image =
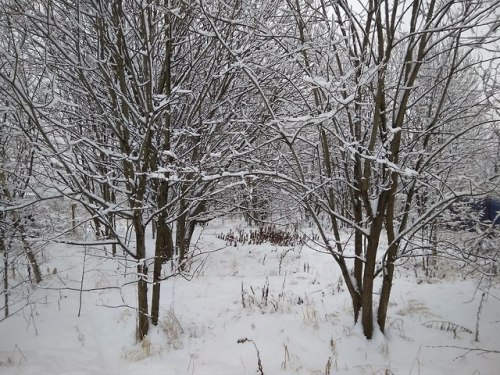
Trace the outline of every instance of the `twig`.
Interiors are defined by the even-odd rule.
[[[248,342],[251,342],[253,345],[255,349],[257,354],[258,368],[260,375],[264,375],[262,364],[260,356],[260,353],[254,341],[250,339],[246,338],[241,339],[237,340],[237,343],[240,344]]]
[[[55,287],[38,287],[38,289],[45,290],[49,290],[62,291],[66,290],[68,291],[87,292],[100,291],[104,290],[117,289],[121,290],[122,287],[131,284],[135,283],[133,282],[129,282],[120,286],[113,286],[101,287],[82,289],[83,288],[62,287],[61,288]]]
[[[479,340],[479,327],[480,317],[482,309],[484,299],[485,299],[486,294],[487,293],[483,292],[481,298],[478,309],[477,314],[476,326],[475,335],[475,341],[478,342]]]
[[[447,348],[463,350],[467,351],[463,354],[455,358],[456,361],[456,359],[465,357],[468,354],[472,352],[478,352],[477,355],[486,354],[500,354],[500,350],[487,349],[479,348],[475,348],[456,346],[442,345],[438,345],[440,346],[428,346],[426,347],[433,348]]]
[[[80,285],[79,302],[78,317],[82,316],[81,315],[82,299],[83,291],[83,287],[85,272],[85,268],[87,252],[87,246],[84,246],[84,256],[83,260],[82,273]]]

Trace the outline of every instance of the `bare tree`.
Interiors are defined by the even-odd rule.
[[[482,48],[495,42],[498,23],[495,13],[498,1],[445,3],[432,0],[407,2],[377,1],[315,1],[306,3],[289,0],[286,7],[276,8],[274,23],[271,18],[262,18],[259,24],[242,26],[267,45],[266,64],[238,55],[240,68],[260,96],[268,115],[265,131],[274,138],[273,147],[280,151],[280,166],[253,171],[254,175],[271,176],[301,205],[316,224],[321,236],[321,244],[332,256],[340,268],[352,299],[355,322],[360,319],[367,339],[373,336],[373,322],[377,321],[380,330],[384,332],[396,261],[408,250],[407,242],[415,233],[434,219],[442,209],[461,196],[487,193],[494,188],[496,177],[483,168],[471,167],[470,162],[488,148],[488,135],[497,123],[476,71],[484,60],[479,53]],[[283,88],[275,95],[265,90],[271,74],[277,82],[283,82]],[[375,284],[379,274],[382,278],[377,312]],[[350,234],[354,239],[354,252],[349,252]],[[281,101],[279,109],[273,105]]]
[[[487,59],[493,64],[496,58],[482,57],[480,52],[496,41],[498,22],[494,14],[498,1],[444,3],[434,0],[393,2],[386,0],[350,1],[202,1],[190,4],[183,1],[83,0],[38,1],[2,0],[2,15],[8,22],[8,41],[23,35],[23,48],[1,49],[0,88],[9,102],[31,125],[22,131],[34,144],[40,172],[61,193],[82,205],[89,213],[98,236],[109,238],[136,262],[138,293],[138,339],[144,339],[151,323],[158,324],[161,282],[172,275],[163,265],[170,260],[176,273],[188,269],[190,245],[196,223],[204,222],[232,209],[225,206],[224,192],[235,187],[246,187],[245,195],[252,204],[257,188],[296,202],[318,228],[323,249],[330,253],[340,268],[352,300],[354,321],[361,320],[366,338],[372,338],[374,315],[380,330],[384,331],[396,260],[411,253],[409,240],[458,197],[485,194],[496,188],[496,171],[477,159],[490,149],[489,138],[498,122],[492,111],[496,78],[478,74]],[[146,249],[146,231],[153,226],[156,235],[154,249]],[[116,224],[126,222],[135,239],[131,243]],[[377,276],[382,276],[377,313],[375,300]],[[148,284],[153,283],[153,297],[149,313]]]
[[[238,73],[227,69],[231,56],[207,30],[206,21],[198,6],[175,1],[149,1],[140,3],[132,0],[100,1],[61,1],[37,2],[5,1],[4,11],[13,29],[23,29],[29,36],[30,49],[19,55],[3,51],[9,68],[0,72],[1,81],[10,89],[11,100],[21,108],[40,135],[38,152],[45,157],[47,170],[55,188],[81,205],[89,212],[98,236],[109,238],[136,261],[138,281],[138,339],[142,340],[148,331],[150,321],[157,325],[160,305],[160,282],[171,276],[163,266],[167,260],[174,263],[174,274],[187,268],[191,240],[196,224],[216,217],[213,202],[223,195],[223,179],[238,176],[232,163],[236,156],[246,146],[244,132],[246,125],[234,120],[238,105],[246,94],[245,88],[238,87]],[[44,83],[43,88],[30,87],[21,72],[27,67],[27,61],[43,68],[36,72],[35,78]],[[116,224],[118,220],[129,223],[134,239],[131,245]],[[146,245],[146,229],[152,226],[155,232],[155,250],[149,251]],[[148,286],[153,283],[151,316],[149,312]],[[210,8],[221,13],[224,7],[215,3]],[[227,26],[223,31],[229,38],[233,29]],[[38,90],[44,95],[32,96],[30,90]],[[232,10],[235,16],[242,9],[236,5]]]
[[[35,177],[35,170],[37,162],[35,141],[37,134],[29,120],[15,103],[9,97],[12,93],[8,86],[2,86],[0,92],[9,93],[3,96],[0,105],[0,255],[3,259],[1,268],[4,300],[4,318],[8,318],[10,311],[10,304],[16,305],[21,299],[9,298],[25,285],[37,284],[42,281],[42,274],[39,264],[39,245],[44,240],[37,237],[37,230],[35,222],[40,219],[36,206],[46,200],[51,198],[51,194],[46,192],[40,195],[38,187],[42,184]],[[2,34],[11,36],[0,41],[0,48],[14,54],[26,43],[27,35],[20,30],[13,30],[8,28],[8,20],[2,16]],[[10,64],[5,55],[0,55],[0,69],[8,68]],[[18,275],[18,279],[13,286],[9,284],[9,272],[13,275]],[[26,131],[32,135],[31,139],[26,137]],[[30,83],[34,85],[41,83],[35,80]],[[30,75],[29,71],[19,73]]]

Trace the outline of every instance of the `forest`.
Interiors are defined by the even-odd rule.
[[[172,304],[204,308],[200,301],[208,296],[197,289],[215,283],[221,287],[209,300],[219,301],[230,294],[241,310],[233,314],[252,320],[251,309],[268,316],[301,312],[304,325],[314,330],[328,330],[337,315],[366,351],[377,341],[379,354],[388,350],[396,326],[402,340],[410,341],[395,315],[401,295],[415,293],[437,307],[440,299],[460,300],[454,282],[463,282],[474,305],[460,324],[449,319],[449,312],[434,314],[417,300],[401,321],[420,313],[425,329],[454,336],[441,347],[460,348],[462,360],[479,353],[486,367],[498,363],[500,324],[493,312],[500,300],[499,274],[500,154],[500,0],[263,0],[0,0],[0,367],[29,369],[30,358],[16,341],[15,332],[33,329],[56,317],[66,297],[74,320],[91,304],[106,326],[123,326],[122,340],[112,345],[139,348],[149,357],[183,349],[175,343],[187,332]],[[254,349],[245,368],[195,367],[195,357],[168,360],[162,373],[264,373],[271,349],[241,330],[237,342]],[[332,351],[308,367],[290,354],[289,344],[278,342],[281,366],[271,372],[314,374],[355,373],[337,364],[341,348],[326,333],[321,345]],[[359,373],[418,373],[414,354],[409,367],[387,367]],[[321,310],[307,295],[307,287],[325,286]],[[478,332],[487,319],[492,340],[482,347]],[[446,297],[420,292],[442,282]],[[154,351],[154,340],[168,342],[168,349]],[[491,373],[472,362],[469,373]],[[180,370],[167,367],[171,361],[186,364]],[[83,350],[86,335],[78,332],[78,342]],[[119,316],[132,316],[127,324],[117,323]],[[57,310],[39,313],[43,303]],[[297,285],[301,291],[289,292],[284,286]],[[166,337],[153,339],[161,326]],[[446,373],[432,367],[421,373]],[[204,336],[200,327],[190,338]],[[230,351],[241,350],[234,339]],[[45,327],[58,330],[55,320]],[[465,343],[452,342],[469,334]],[[333,300],[342,300],[339,313]],[[84,368],[79,373],[98,373]],[[214,350],[212,356],[227,356]]]

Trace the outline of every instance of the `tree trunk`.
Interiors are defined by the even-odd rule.
[[[34,273],[35,279],[36,284],[39,284],[42,280],[42,276],[39,265],[28,241],[26,238],[26,231],[25,227],[22,223],[19,228],[21,239],[29,264]]]
[[[363,235],[359,230],[355,230],[354,242],[356,259],[354,261],[354,273],[355,287],[358,293],[358,295],[362,295],[363,291],[362,285],[363,265],[362,256],[363,258]],[[354,211],[355,220],[357,225],[362,226],[362,212],[360,207],[355,206]],[[354,317],[355,323],[358,321],[360,309],[362,304],[360,303],[354,303]]]
[[[177,218],[176,223],[176,247],[177,263],[180,268],[184,270],[184,261],[186,256],[185,241],[186,234],[187,228],[188,215],[187,210],[187,205],[183,199],[180,203],[179,211],[183,213]]]
[[[194,231],[195,223],[187,220],[187,218],[184,218],[183,222],[178,228],[177,237],[178,259],[178,263],[181,269],[184,270],[186,266],[186,262],[189,251],[192,235]]]
[[[4,292],[5,292],[4,297],[4,318],[7,318],[9,315],[9,293],[8,270],[8,256],[7,249],[5,246],[4,236],[3,229],[0,234],[0,254],[3,254],[4,260],[4,271],[3,269],[4,276],[3,280]]]
[[[350,276],[349,270],[343,258],[339,258],[337,262],[341,270],[344,281],[345,280],[352,302],[353,306],[354,318],[354,323],[357,323],[362,306],[362,295],[359,290],[354,284],[351,280],[352,280]]]
[[[29,248],[25,248],[26,253],[30,266],[33,271],[35,277],[35,281],[37,285],[38,284],[42,281],[42,277],[39,265],[38,264],[34,253]]]
[[[140,276],[138,283],[138,313],[139,315],[138,320],[137,337],[139,341],[142,341],[148,333],[149,329],[148,300],[148,294],[147,296],[148,288],[147,281],[144,277]],[[147,266],[144,264],[140,264],[136,267],[139,274],[143,274],[148,272]]]
[[[111,214],[108,214],[108,224],[105,229],[105,235],[107,239],[113,239],[114,233],[116,229],[116,223],[115,218],[113,213],[109,213]],[[112,247],[112,256],[115,257],[116,255],[116,251],[117,247],[115,242],[111,245]],[[113,198],[112,202],[115,202],[114,198],[114,194]]]
[[[138,299],[138,315],[137,338],[140,342],[147,336],[149,329],[148,300],[148,285],[147,281],[148,273],[148,267],[146,262],[145,233],[145,228],[140,221],[140,217],[134,217],[135,224],[136,240],[136,253],[138,264],[137,263],[138,283],[137,295]]]
[[[393,173],[391,179],[391,188],[388,192],[385,220],[387,238],[389,245],[385,259],[383,261],[383,272],[382,286],[377,315],[377,322],[381,331],[385,333],[385,326],[387,318],[387,312],[391,293],[395,267],[394,263],[397,259],[400,245],[400,239],[396,239],[395,220],[396,198],[399,178],[397,173]],[[408,224],[410,208],[415,192],[415,185],[412,185],[407,193],[406,200],[398,230],[400,233],[405,230]]]
[[[355,222],[359,227],[363,227],[363,217],[362,194],[362,184],[363,180],[361,168],[361,162],[358,155],[356,155],[353,169],[355,189],[350,191],[350,196]],[[356,258],[354,261],[354,278],[356,283],[356,287],[361,296],[363,292],[362,284],[363,270],[363,263],[362,259],[363,255],[363,236],[360,230],[355,229],[354,239],[355,253]],[[359,311],[354,310],[355,323],[358,319]]]
[[[383,334],[385,331],[385,325],[387,316],[387,312],[392,288],[393,277],[395,268],[394,263],[396,259],[398,244],[392,244],[389,249],[388,252],[385,266],[385,270],[382,283],[382,286],[377,315],[377,322],[380,329]]]
[[[375,272],[377,254],[382,227],[382,222],[381,215],[379,215],[373,219],[371,230],[368,240],[366,252],[366,260],[363,278],[362,309],[362,325],[364,333],[367,339],[371,339],[373,335],[373,287]]]
[[[392,179],[392,185],[388,195],[385,219],[385,223],[387,238],[389,245],[385,259],[383,259],[383,275],[381,292],[377,315],[377,323],[382,333],[384,333],[388,307],[391,293],[395,266],[394,263],[396,260],[400,242],[395,236],[394,219],[396,200],[396,194],[398,182],[397,174],[393,174]],[[400,225],[400,230],[406,227],[409,209],[407,206]],[[413,193],[413,189],[410,189],[409,199],[411,199]]]
[[[376,245],[373,238],[370,236],[368,243],[366,254],[366,261],[363,279],[362,307],[361,314],[361,318],[364,335],[368,339],[372,339],[373,329],[373,287],[374,273],[376,262],[376,251],[377,253]]]
[[[162,265],[172,257],[172,232],[169,227],[165,222],[165,215],[160,215],[157,224],[155,247],[155,255],[153,275],[153,285],[151,311],[151,323],[156,326],[159,320],[160,295],[161,293],[161,277]]]

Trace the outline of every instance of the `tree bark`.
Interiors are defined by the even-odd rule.
[[[387,316],[387,312],[391,293],[396,260],[400,243],[396,238],[394,221],[396,201],[396,195],[398,184],[398,175],[394,172],[391,177],[391,188],[388,193],[387,202],[387,206],[385,216],[385,225],[389,247],[383,261],[383,271],[382,286],[377,315],[377,323],[382,333],[384,333]],[[405,229],[408,218],[409,205],[413,196],[414,189],[411,187],[407,197],[407,203],[399,230]]]
[[[4,293],[5,291],[4,298],[4,316],[6,319],[9,315],[9,291],[8,268],[8,255],[7,250],[4,239],[4,233],[2,229],[0,232],[0,254],[3,254],[4,260],[4,269],[3,271],[4,275],[3,279]],[[4,217],[3,213],[1,216]]]
[[[26,250],[25,248],[26,253],[30,266],[33,271],[35,277],[35,281],[37,285],[38,284],[42,281],[42,277],[41,273],[40,268],[36,259],[35,255],[31,249],[27,248]]]
[[[140,219],[140,215],[136,215],[134,219],[135,223],[134,223],[136,238],[136,252],[138,264],[137,263],[138,283],[138,291],[137,295],[138,299],[138,315],[137,338],[140,342],[147,336],[149,329],[149,320],[148,297],[148,284],[147,280],[148,276],[148,267],[146,261],[145,233],[145,229]]]
[[[366,260],[363,278],[362,309],[361,314],[363,331],[367,339],[371,339],[373,335],[373,287],[375,275],[375,270],[377,258],[377,254],[382,228],[382,219],[383,215],[378,214],[373,220],[370,233],[368,240],[366,252]]]
[[[151,323],[156,326],[159,320],[160,297],[161,293],[161,273],[163,264],[172,258],[172,232],[164,220],[166,219],[165,215],[160,215],[157,225],[156,239],[155,244],[155,256],[153,274],[153,284],[151,310]]]

